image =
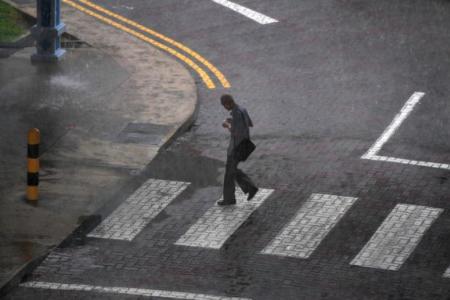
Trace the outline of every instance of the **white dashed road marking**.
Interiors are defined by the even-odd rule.
[[[248,298],[229,297],[183,292],[160,290],[138,288],[118,287],[110,287],[90,285],[80,284],[70,284],[47,282],[32,281],[20,284],[21,287],[34,288],[57,290],[91,292],[104,293],[130,295],[148,297],[157,297],[175,299],[207,300],[252,300]]]
[[[420,92],[415,92],[408,100],[405,104],[401,110],[395,117],[391,124],[387,127],[383,133],[367,152],[360,158],[378,161],[382,161],[427,167],[445,169],[450,170],[450,165],[448,164],[420,161],[397,158],[377,155],[383,146],[392,136],[400,126],[403,122],[413,110],[414,108],[420,101],[425,94],[426,93]]]
[[[278,20],[272,18],[245,7],[227,0],[211,0],[214,2],[224,6],[251,19],[263,25],[278,22]]]
[[[390,270],[398,270],[417,246],[426,231],[439,216],[444,209],[421,206],[402,204],[398,204],[389,215],[375,233],[370,240],[353,260],[350,264],[366,267]]]
[[[88,235],[88,237],[123,240],[130,241],[155,217],[174,199],[188,187],[189,183],[182,182],[161,180],[153,179],[149,179],[139,188],[123,203],[119,207]]]
[[[211,208],[192,226],[188,230],[175,244],[185,246],[219,249],[225,242],[239,227],[272,193],[273,189],[260,189],[251,201],[246,200],[247,196],[240,191],[236,191],[236,196],[237,204],[228,206],[218,206],[217,204]]]
[[[348,210],[355,202],[357,198],[337,196],[333,195],[313,194],[308,200],[300,209],[297,214],[261,253],[281,256],[285,256],[301,258],[308,258],[326,236],[345,214]]]

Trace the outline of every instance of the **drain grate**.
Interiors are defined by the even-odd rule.
[[[172,127],[167,125],[161,125],[149,123],[130,123],[118,134],[118,142],[125,143],[136,143],[143,144],[158,145],[162,142],[164,137],[168,134]]]
[[[66,49],[77,48],[88,48],[92,47],[92,46],[83,41],[80,40],[74,36],[70,35],[71,34],[64,33],[61,38],[61,47]]]

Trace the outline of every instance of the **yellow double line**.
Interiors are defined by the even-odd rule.
[[[209,89],[214,89],[216,85],[207,72],[194,61],[178,51],[143,34],[95,12],[94,11],[80,5],[71,0],[63,0],[63,2],[81,11],[106,23],[114,27],[130,34],[162,50],[167,52],[181,60],[193,69],[200,77]],[[79,0],[79,2],[104,14],[112,17],[120,21],[155,37],[183,51],[204,65],[210,72],[214,74],[224,88],[229,88],[230,84],[224,75],[213,65],[201,55],[180,43],[173,40],[166,36],[122,16],[110,11],[87,0]]]

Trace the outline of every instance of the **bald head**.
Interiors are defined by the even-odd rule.
[[[234,100],[232,96],[227,94],[225,94],[221,96],[221,104],[223,105],[225,109],[230,110],[235,106],[235,104]]]

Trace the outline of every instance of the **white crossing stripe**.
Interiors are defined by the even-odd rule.
[[[230,297],[183,292],[139,288],[119,287],[110,287],[90,285],[80,284],[69,284],[49,282],[32,281],[20,284],[21,287],[46,289],[55,290],[76,291],[89,292],[106,293],[128,295],[148,297],[157,297],[175,299],[207,300],[252,300],[248,298]]]
[[[448,268],[447,269],[444,274],[443,277],[448,278],[450,278],[450,267]]]
[[[219,249],[225,242],[239,227],[272,193],[273,189],[260,189],[251,201],[246,200],[247,196],[239,190],[236,193],[237,205],[221,206],[216,205],[212,207],[193,225],[187,231],[175,244],[186,246]]]
[[[140,187],[123,203],[88,235],[88,237],[123,240],[130,241],[155,217],[174,199],[188,187],[189,183],[184,182],[160,180],[156,179],[149,179]]]
[[[211,0],[214,2],[224,6],[251,19],[263,25],[278,22],[278,20],[272,18],[245,7],[243,6],[227,0]]]
[[[322,194],[312,194],[311,196],[299,210],[296,215],[269,244],[261,253],[266,254],[302,258],[308,258],[326,236],[345,214],[348,210],[355,202],[357,198],[339,196]]]
[[[369,241],[350,264],[366,267],[390,270],[398,270],[414,250],[420,241],[426,231],[439,216],[444,209],[404,204],[398,204],[384,221]]]

